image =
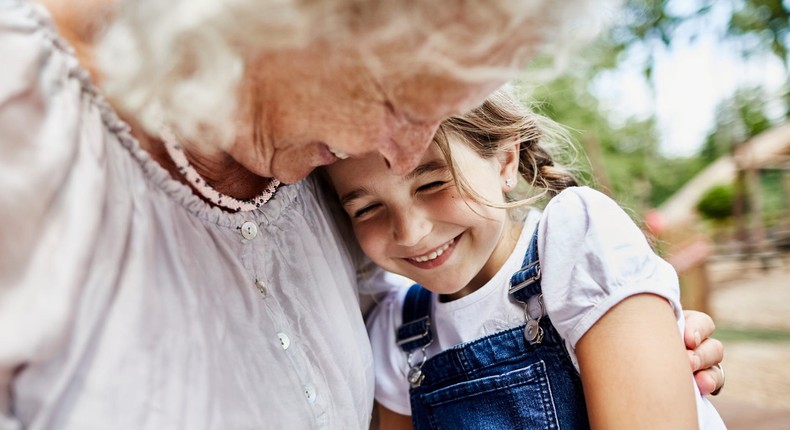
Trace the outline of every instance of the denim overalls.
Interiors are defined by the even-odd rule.
[[[408,354],[411,410],[415,430],[429,429],[585,429],[589,427],[581,380],[565,348],[564,343],[544,313],[542,301],[536,230],[531,240],[522,268],[512,276],[509,293],[525,304],[526,325],[493,334],[464,344],[457,345],[426,360],[424,351],[432,341],[430,322],[431,292],[418,285],[412,286],[406,296],[403,308],[403,324],[397,331],[397,344]]]

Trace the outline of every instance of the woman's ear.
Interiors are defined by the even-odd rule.
[[[518,170],[520,159],[520,143],[516,138],[503,144],[502,150],[498,155],[498,159],[501,167],[500,172],[500,178],[503,192],[508,192],[514,189],[518,182],[520,175]]]

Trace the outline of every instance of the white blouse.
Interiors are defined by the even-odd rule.
[[[584,187],[574,187],[563,191],[549,202],[542,214],[535,209],[529,213],[514,251],[493,278],[473,293],[445,304],[434,294],[431,315],[435,342],[426,350],[429,357],[453,346],[525,324],[524,306],[507,295],[510,278],[521,266],[531,238],[539,220],[538,241],[542,277],[541,286],[546,310],[554,326],[566,342],[566,348],[577,369],[575,347],[580,338],[609,310],[623,300],[635,294],[650,293],[665,298],[673,308],[681,337],[685,322],[682,312],[677,277],[673,268],[653,252],[642,233],[629,217],[614,201],[597,191]],[[395,333],[402,320],[402,304],[408,287],[389,293],[368,318],[368,328],[372,342],[376,375],[376,400],[386,407],[401,414],[410,415],[409,386],[406,377],[409,368],[406,354],[396,346]],[[699,427],[703,429],[723,429],[724,425],[713,406],[695,390]]]
[[[314,178],[280,188],[273,199],[257,211],[231,214],[209,206],[152,160],[96,91],[42,8],[21,0],[0,0],[0,271],[0,428],[122,429],[368,428],[374,389],[371,352],[359,306],[358,281],[364,258],[357,247],[346,243],[352,232],[334,221],[337,212],[322,209],[329,199]],[[368,272],[364,280],[374,284],[381,278]]]

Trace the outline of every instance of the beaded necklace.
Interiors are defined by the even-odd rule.
[[[182,146],[178,143],[174,134],[169,128],[163,127],[160,134],[167,152],[170,157],[177,167],[179,172],[195,190],[212,203],[218,206],[238,212],[255,210],[267,202],[272,198],[280,184],[279,180],[271,178],[265,190],[260,194],[250,199],[244,200],[237,199],[223,194],[219,192],[206,182],[188,160]]]

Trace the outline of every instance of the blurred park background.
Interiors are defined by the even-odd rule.
[[[656,248],[675,266],[680,275],[684,307],[709,312],[717,322],[717,335],[726,345],[727,388],[714,401],[731,429],[790,429],[790,209],[790,87],[788,53],[790,46],[790,0],[625,0],[625,10],[616,12],[613,26],[572,59],[547,82],[529,82],[530,70],[525,73],[524,84],[535,109],[569,128],[580,147],[574,163],[587,182],[621,202],[654,241]]]

